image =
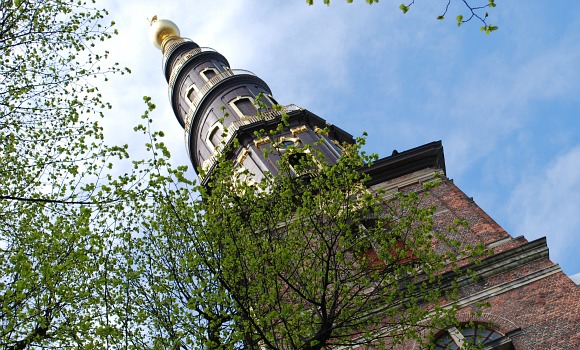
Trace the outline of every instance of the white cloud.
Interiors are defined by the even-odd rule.
[[[530,240],[547,235],[552,260],[558,263],[572,263],[580,250],[580,241],[579,237],[580,229],[580,190],[580,144],[546,165],[541,173],[524,176],[513,192],[509,203],[512,225],[516,229],[511,233],[515,235],[523,234]],[[576,263],[576,270],[571,272],[578,272],[580,268]]]

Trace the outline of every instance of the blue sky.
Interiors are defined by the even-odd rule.
[[[417,1],[405,16],[398,8],[399,3],[384,0],[370,7],[362,0],[349,5],[343,0],[333,0],[332,6],[307,6],[304,0],[271,1],[261,0],[235,0],[123,1],[104,1],[121,34],[108,44],[114,60],[133,69],[130,76],[113,78],[104,91],[115,105],[104,121],[106,135],[112,143],[128,143],[137,151],[141,141],[131,131],[143,110],[142,95],[151,96],[158,107],[153,116],[156,126],[165,131],[175,164],[188,164],[182,131],[170,108],[166,83],[161,72],[161,53],[147,41],[148,19],[155,15],[172,20],[180,27],[182,36],[190,38],[200,45],[214,48],[227,57],[232,68],[249,69],[267,82],[280,104],[296,103],[356,136],[368,131],[367,150],[385,156],[436,140],[443,141],[448,176],[469,196],[514,237],[524,235],[529,241],[547,235],[551,258],[570,275],[580,272],[580,191],[580,1],[496,1],[497,7],[490,10],[489,22],[500,27],[498,31],[488,36],[479,31],[480,23],[472,22],[457,28],[454,17],[467,12],[459,6],[450,8],[446,21],[435,20],[447,1]]]

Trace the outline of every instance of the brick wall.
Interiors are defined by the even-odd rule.
[[[548,349],[580,349],[580,287],[564,274],[559,267],[549,260],[544,239],[531,242],[522,237],[514,239],[451,181],[443,177],[440,187],[433,190],[425,201],[426,205],[436,204],[435,229],[441,229],[458,219],[467,221],[468,226],[459,230],[453,237],[469,244],[483,243],[493,251],[494,255],[482,263],[482,277],[475,282],[461,288],[458,303],[461,307],[458,316],[460,322],[472,322],[489,325],[493,330],[509,335],[516,350]],[[397,182],[404,179],[395,179],[382,186],[404,190],[420,190],[419,183],[410,184],[408,175],[404,180],[407,186],[397,188]],[[474,316],[475,304],[479,301],[485,301],[490,305],[479,310],[481,316]],[[408,342],[395,349],[417,349],[415,342]]]

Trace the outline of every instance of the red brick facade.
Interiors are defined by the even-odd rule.
[[[508,344],[485,349],[514,349],[518,350],[547,349],[580,349],[580,287],[564,274],[559,266],[550,261],[545,239],[529,242],[523,237],[513,238],[500,226],[489,217],[472,199],[468,197],[451,181],[443,177],[440,186],[432,191],[428,199],[429,204],[435,204],[437,208],[434,218],[436,227],[444,227],[455,219],[466,220],[469,225],[455,234],[455,238],[470,244],[483,243],[495,253],[484,260],[477,269],[479,276],[477,282],[470,283],[461,288],[458,304],[461,308],[457,315],[460,322],[482,324],[504,336]],[[427,173],[442,172],[440,169],[424,169],[371,186],[388,189],[401,190],[417,188]],[[490,306],[480,309],[480,316],[474,316],[475,302],[487,302]],[[396,349],[417,349],[415,342],[409,342]],[[413,183],[412,178],[420,179]]]

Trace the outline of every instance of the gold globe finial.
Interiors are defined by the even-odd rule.
[[[159,49],[162,49],[162,45],[165,39],[172,36],[179,37],[180,33],[179,29],[176,24],[171,21],[164,19],[159,20],[156,15],[151,19],[149,33],[150,40],[153,44],[153,45]]]

